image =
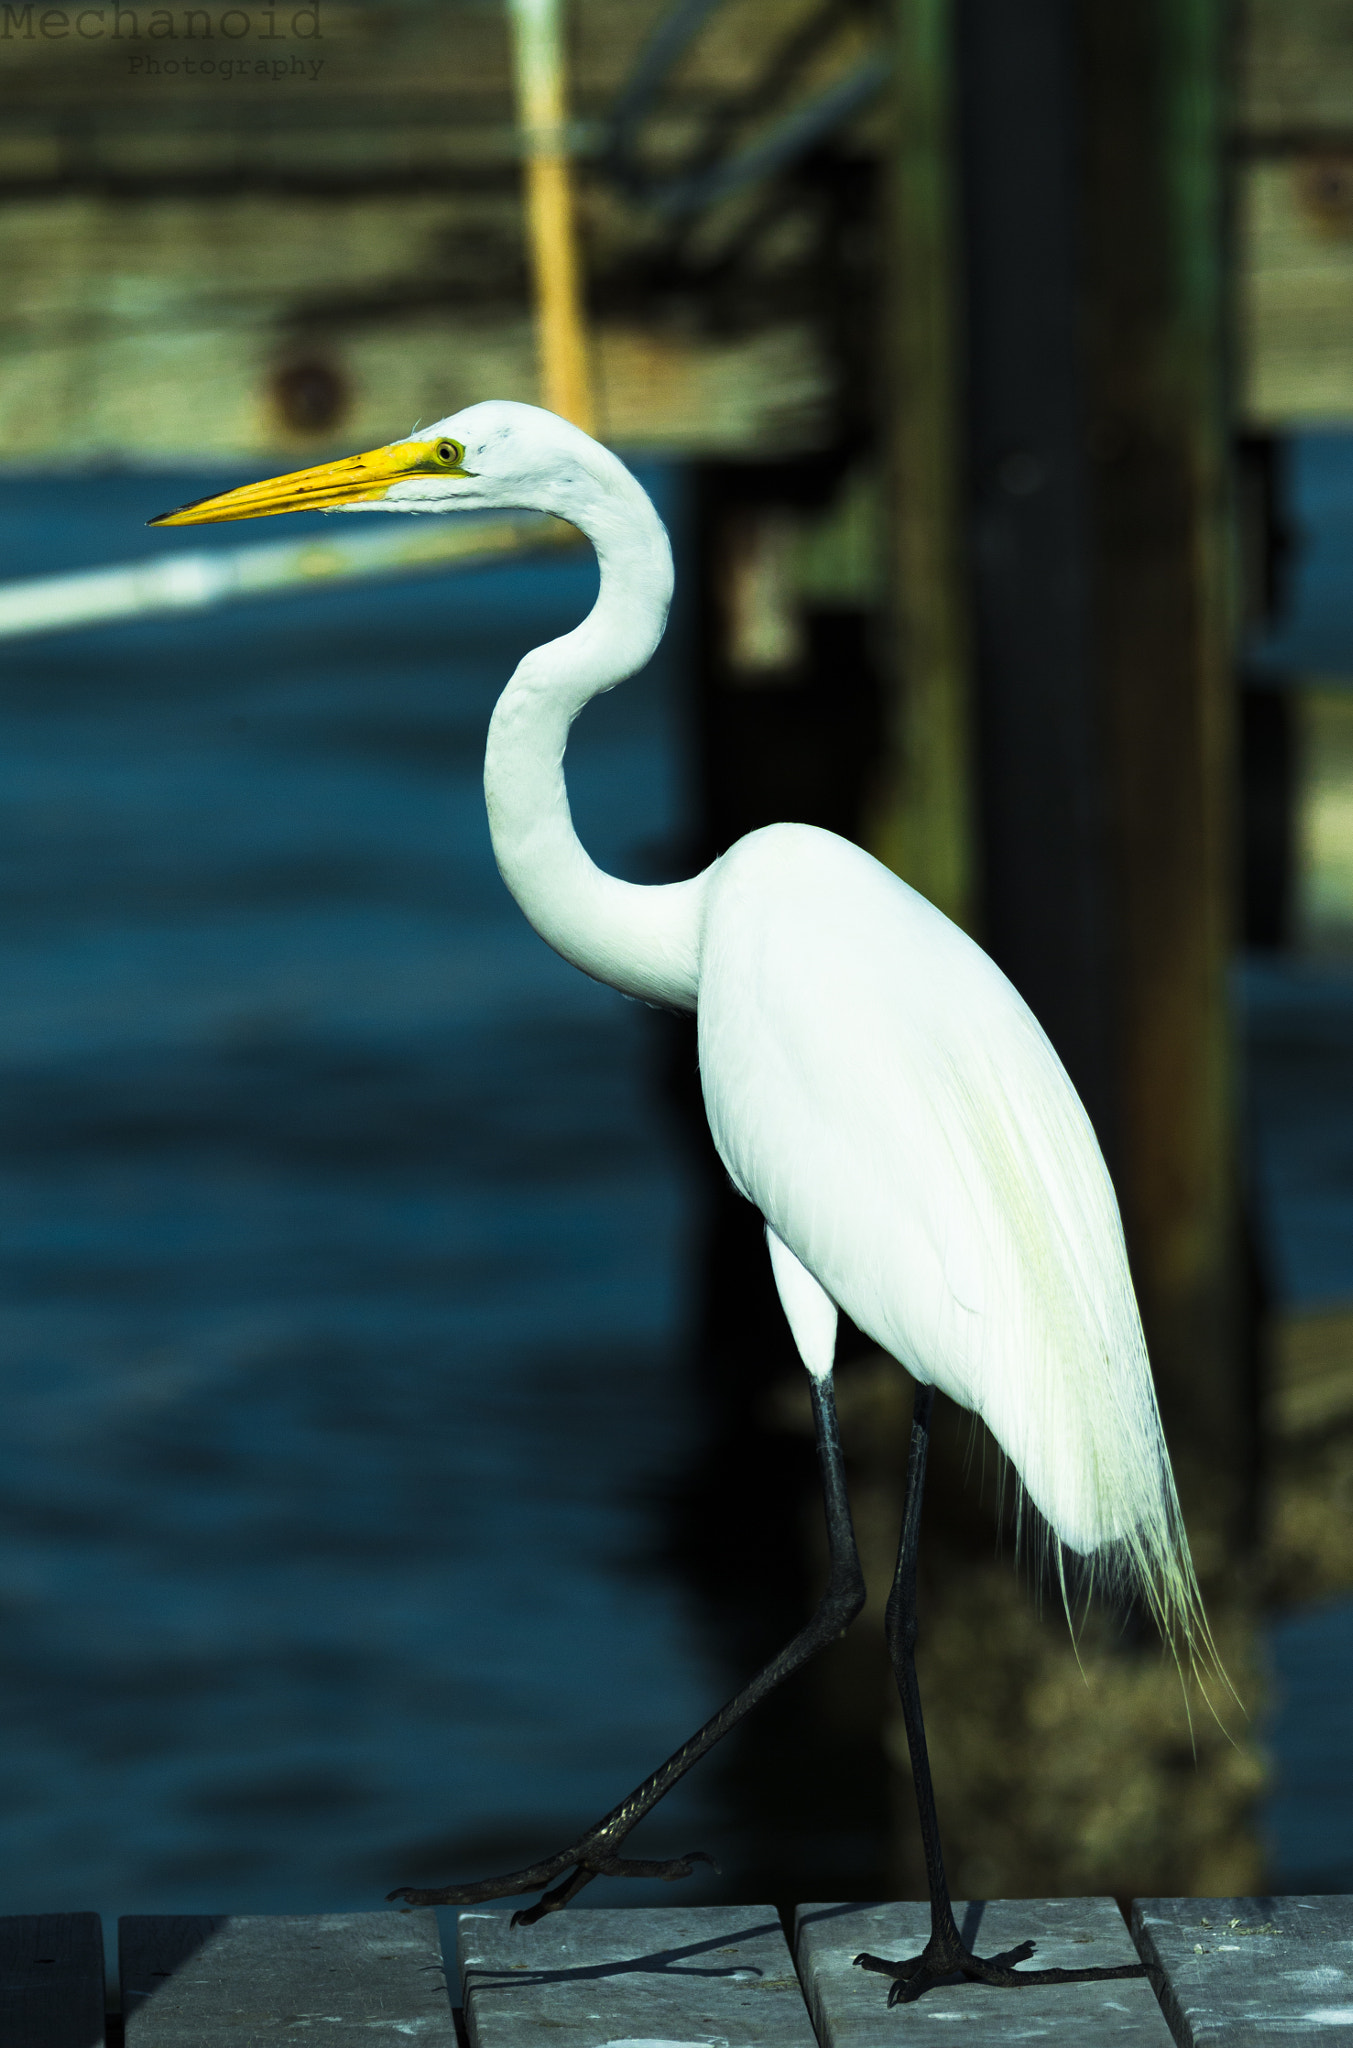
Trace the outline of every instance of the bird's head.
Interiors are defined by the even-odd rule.
[[[151,526],[217,523],[307,510],[430,513],[491,509],[536,509],[569,515],[568,508],[616,462],[597,443],[558,416],[529,405],[497,400],[477,404],[386,446],[277,477],[197,501],[150,520]]]

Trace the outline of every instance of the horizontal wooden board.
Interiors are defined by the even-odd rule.
[[[185,70],[184,59],[324,60],[320,86],[352,98],[439,98],[453,119],[512,117],[512,75],[507,12],[499,0],[427,0],[427,4],[390,5],[384,0],[124,0],[116,17],[112,0],[86,0],[65,10],[16,0],[0,14],[0,104],[11,94],[26,108],[121,98],[153,112],[169,98],[204,105],[221,96],[219,75]],[[676,95],[746,92],[817,7],[817,0],[721,0],[670,72]],[[587,111],[608,106],[671,5],[669,0],[575,0],[570,11],[569,63],[574,97]],[[291,70],[279,71],[271,101],[281,110],[321,97]],[[129,64],[137,56],[159,59],[159,72]]]
[[[486,397],[536,400],[535,344],[527,307],[505,291],[500,267],[515,246],[517,210],[490,196],[467,202],[424,196],[351,201],[250,197],[129,204],[84,197],[14,202],[0,210],[0,270],[8,281],[0,323],[0,454],[12,464],[52,455],[66,459],[313,459],[332,451],[378,445]],[[723,339],[608,322],[595,334],[602,435],[626,447],[691,453],[794,452],[821,445],[831,385],[820,341],[807,325],[784,325]],[[285,377],[318,366],[336,392],[326,425],[310,433],[288,424],[282,396]]]
[[[0,184],[169,178],[335,179],[358,191],[363,180],[482,179],[511,170],[519,154],[507,12],[501,0],[398,6],[337,0],[204,1],[88,0],[68,10],[22,0],[0,11]],[[649,116],[645,139],[657,162],[688,151],[713,103],[748,101],[819,0],[721,0],[670,70]],[[667,0],[579,0],[570,8],[569,95],[578,146],[600,148],[605,122],[657,24],[667,13]],[[833,32],[789,72],[787,104],[811,94],[857,62],[874,31],[844,14]],[[773,93],[747,117],[752,126],[778,112]]]
[[[1247,422],[1264,427],[1309,425],[1353,419],[1353,156],[1315,152],[1250,164],[1242,173],[1238,194],[1239,264],[1238,297],[1241,410]]]
[[[712,2048],[813,2048],[813,2033],[777,1913],[771,1906],[567,1910],[530,1927],[512,1930],[509,1912],[462,1912],[457,1920],[465,2010],[472,2048],[525,2048],[546,2038],[554,2048]]]
[[[1353,1420],[1353,1308],[1346,1305],[1282,1317],[1274,1326],[1272,1374],[1265,1401],[1266,1420],[1279,1436],[1289,1439],[1323,1435],[1333,1428],[1346,1428]],[[1346,926],[1353,873],[1346,869],[1327,884],[1329,895],[1334,898],[1336,884],[1343,884],[1336,901],[1327,906],[1326,926],[1334,923],[1333,910],[1338,909]],[[1353,705],[1345,699],[1339,704],[1348,741],[1341,764],[1347,770],[1353,766]]]
[[[323,2041],[325,2048],[404,2048],[413,2039],[423,2048],[456,2048],[455,2026],[444,1977],[436,1920],[431,1912],[301,1916],[134,1916],[119,1922],[120,1968],[127,2048],[256,2048],[265,2040]]]
[[[1169,2048],[1170,2034],[1147,1978],[1002,1990],[970,1983],[935,1987],[914,2003],[888,2011],[888,1980],[853,1965],[857,1952],[903,1958],[919,1953],[930,1935],[929,1905],[904,1902],[879,1905],[808,1904],[796,1909],[796,1954],[821,2048],[881,2048],[881,2043],[956,2035],[991,2045],[1038,2042],[1073,2048]],[[1028,1968],[1112,1967],[1139,1960],[1122,1918],[1112,1898],[955,1902],[955,1912],[963,1935],[978,1955],[997,1955],[1031,1938],[1037,1946]]]
[[[507,13],[501,0],[394,6],[367,0],[259,0],[259,4],[147,5],[144,0],[97,0],[75,12],[21,4],[0,10],[0,260],[7,286],[0,322],[0,460],[303,456],[382,441],[487,396],[534,399],[537,389]],[[776,279],[795,266],[782,252],[759,277],[755,332],[710,331],[692,303],[650,319],[630,288],[665,232],[651,210],[605,176],[583,173],[579,193],[587,267],[603,319],[595,338],[602,433],[629,448],[714,455],[803,453],[823,445],[830,388],[822,338],[803,317],[776,311]],[[722,0],[671,68],[644,129],[645,160],[656,173],[697,159],[715,103],[728,109],[720,146],[736,151],[860,61],[874,31],[845,17],[776,83],[776,63],[818,0]],[[568,83],[576,146],[584,163],[603,148],[607,116],[666,9],[665,0],[582,0],[571,10]],[[339,396],[309,428],[279,394],[287,378],[317,370]]]
[[[105,2033],[105,1978],[101,1922],[95,1912],[0,1917],[0,2042],[7,2048],[103,2048]]]
[[[1140,1899],[1133,1904],[1133,1927],[1180,2048],[1266,2048],[1269,2043],[1346,2044],[1353,2029],[1353,1898],[1313,1896],[1212,1899]]]
[[[7,289],[0,325],[0,457],[18,462],[79,447],[95,459],[281,454],[365,444],[488,394],[532,398],[536,388],[521,215],[509,43],[502,0],[397,7],[361,0],[160,7],[124,0],[116,35],[112,0],[88,11],[0,9],[0,258]],[[1245,0],[1237,40],[1237,121],[1244,149],[1269,152],[1237,172],[1239,409],[1247,424],[1276,429],[1353,420],[1353,11],[1346,0]],[[768,313],[762,331],[723,339],[646,319],[605,320],[597,338],[605,433],[623,445],[696,455],[800,453],[822,446],[833,391],[821,335]],[[816,0],[722,0],[671,71],[644,133],[652,166],[690,161],[711,113],[768,77]],[[667,0],[579,0],[571,12],[570,89],[585,161]],[[599,175],[584,171],[581,198],[590,278],[614,283],[640,271],[657,233],[653,218]],[[875,32],[863,17],[843,23],[788,86],[729,132],[739,147],[859,61]],[[318,357],[343,386],[342,417],[327,438],[297,436],[278,411],[277,377]],[[879,139],[866,120],[855,141],[868,151]]]
[[[1252,139],[1322,131],[1336,135],[1353,133],[1353,12],[1345,0],[1241,0],[1235,24],[1236,86],[1235,116],[1242,134]]]

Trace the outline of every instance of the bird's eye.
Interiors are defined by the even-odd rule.
[[[456,443],[449,441],[443,441],[438,444],[435,452],[437,461],[450,464],[458,463],[462,459],[463,451]]]

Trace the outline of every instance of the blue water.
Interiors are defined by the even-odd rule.
[[[1279,1304],[1311,1309],[1353,1300],[1353,977],[1320,966],[1255,959],[1240,979],[1247,1043],[1250,1175],[1257,1202],[1268,1282]],[[1274,1782],[1261,1817],[1273,1887],[1280,1891],[1353,1890],[1353,1600],[1333,1600],[1274,1616],[1266,1632],[1271,1691],[1267,1744]]]
[[[1251,666],[1276,677],[1353,678],[1353,436],[1335,431],[1292,436],[1284,445],[1282,490],[1291,539],[1283,613],[1263,640],[1248,651]]]
[[[1272,1690],[1267,1735],[1274,1780],[1260,1818],[1272,1885],[1279,1892],[1353,1892],[1353,1708],[1353,1601],[1346,1599],[1315,1604],[1272,1618],[1266,1631]]]
[[[1247,962],[1238,982],[1246,1051],[1246,1127],[1248,1164],[1269,1288],[1280,1306],[1305,1308],[1353,1302],[1353,975],[1336,966],[1264,957]],[[1261,1817],[1274,1889],[1353,1891],[1353,1601],[1335,1599],[1275,1617],[1266,1632],[1272,1685],[1268,1741],[1274,1784]],[[1295,437],[1286,448],[1295,544],[1287,611],[1252,663],[1276,679],[1353,680],[1353,436],[1329,433]]]
[[[487,715],[517,656],[580,618],[596,589],[593,566],[573,559],[301,598],[0,648],[0,1852],[0,1910],[311,1910],[375,1905],[389,1884],[483,1873],[552,1847],[622,1794],[723,1697],[679,1583],[660,1564],[654,1502],[687,1458],[697,1423],[685,1373],[691,1186],[657,1089],[651,1014],[590,983],[547,952],[506,897],[491,860],[478,780]],[[587,711],[569,756],[579,829],[601,863],[637,878],[662,873],[685,822],[677,656]],[[123,476],[0,484],[5,575],[266,537],[268,530],[146,534],[146,516],[233,478]],[[698,1780],[650,1824],[653,1854],[711,1832]],[[651,479],[679,519],[675,480]]]
[[[1353,972],[1319,962],[1260,955],[1244,963],[1237,982],[1247,1048],[1246,1125],[1249,1176],[1261,1223],[1261,1250],[1268,1289],[1281,1306],[1302,1310],[1353,1302]]]
[[[579,618],[595,586],[589,564],[556,560],[0,647],[0,1543],[0,1910],[302,1910],[375,1905],[390,1883],[498,1869],[561,1840],[627,1789],[729,1689],[661,1552],[657,1502],[690,1457],[698,1424],[686,1374],[694,1194],[657,1085],[652,1018],[559,963],[526,929],[493,870],[477,781],[489,708],[519,652]],[[1291,1304],[1353,1296],[1353,981],[1274,963],[1245,970],[1252,1173],[1274,1287]],[[1353,1887],[1352,1603],[1330,1603],[1274,1622],[1272,1882]],[[665,876],[687,825],[679,644],[643,679],[588,709],[569,752],[579,830],[601,863],[638,878]],[[145,534],[145,516],[230,477],[0,482],[5,576],[257,538],[271,530]],[[1274,666],[1353,673],[1353,442],[1322,435],[1295,446],[1298,510],[1307,532],[1291,618],[1268,652]],[[696,1775],[648,1824],[651,1854],[722,1840],[715,1786]],[[680,528],[677,479],[651,478]]]

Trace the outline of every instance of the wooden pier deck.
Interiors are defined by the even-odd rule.
[[[432,1912],[273,1916],[128,1917],[118,1923],[120,2009],[108,2010],[101,1923],[94,1913],[0,1918],[0,2045],[10,2048],[269,2048],[272,2043],[321,2043],[332,2048],[521,2048],[542,2038],[557,2048],[880,2048],[937,2036],[984,2044],[1047,2043],[1049,2048],[1264,2048],[1280,2041],[1347,2044],[1353,2028],[1353,1897],[1252,1899],[1145,1899],[1134,1902],[1130,1932],[1112,1899],[961,1902],[956,1912],[968,1938],[988,1954],[1034,1939],[1033,1968],[1143,1962],[1142,1978],[999,1993],[971,1984],[937,1987],[916,2005],[887,2010],[885,1983],[852,1967],[858,1949],[913,1951],[925,1938],[924,1906],[814,1903],[798,1907],[790,1941],[774,1908],[756,1905],[569,1912],[513,1933],[508,1910],[459,1915],[460,1987],[449,1985]]]

